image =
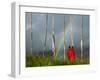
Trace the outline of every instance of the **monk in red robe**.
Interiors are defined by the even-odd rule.
[[[71,48],[70,45],[66,52],[66,56],[70,62],[74,62],[75,58],[75,52],[73,46]]]

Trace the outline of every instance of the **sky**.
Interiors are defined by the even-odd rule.
[[[54,16],[54,22],[55,32],[54,30],[55,34],[55,39],[56,47],[58,48],[58,52],[61,53],[62,53],[64,46],[64,42],[63,38],[64,32],[64,18],[65,20],[65,29],[66,27],[65,33],[66,39],[65,37],[66,43],[67,48],[69,46],[71,42],[71,39],[70,30],[72,26],[72,30],[74,46],[75,47],[77,52],[79,52],[81,36],[82,32],[83,29],[83,34],[82,38],[83,40],[83,44],[84,50],[87,49],[89,49],[89,15],[84,15],[68,14],[53,14],[47,13],[49,14],[43,13],[32,13],[32,42],[31,39],[31,33],[30,35],[31,27],[31,12],[26,12],[25,17],[26,36],[25,35],[26,39],[26,51],[29,52],[30,52],[30,48],[33,47],[33,51],[38,52],[43,51],[44,44],[45,40],[46,26],[46,20],[47,21],[47,32],[46,46],[46,50],[51,50],[52,48],[52,16]],[[46,19],[46,16],[48,16],[48,20],[47,20]],[[82,29],[82,25],[83,23],[83,27]],[[83,20],[82,18],[83,16]]]

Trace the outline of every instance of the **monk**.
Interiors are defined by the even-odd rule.
[[[73,45],[71,48],[70,45],[66,52],[66,56],[70,62],[74,62],[75,58],[75,53]]]

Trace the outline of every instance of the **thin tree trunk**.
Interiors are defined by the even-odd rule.
[[[72,26],[72,17],[70,15],[70,28],[71,40],[71,46],[74,46],[73,37]]]
[[[54,16],[52,14],[52,45],[53,57],[55,58],[56,57],[55,44],[55,34],[54,29],[55,31],[54,20]]]
[[[65,59],[66,47],[66,39],[65,38],[66,38],[65,34],[66,36],[65,31],[65,26],[66,28],[65,21],[65,15],[64,17],[64,62],[66,58]]]
[[[81,26],[82,24],[81,33],[81,62],[83,62],[83,15],[81,18]]]
[[[31,55],[33,53],[33,49],[32,46],[33,48],[32,43],[32,14],[31,12],[30,18],[30,22],[31,26],[30,24],[31,29],[30,27],[31,39]]]
[[[48,22],[48,14],[46,14],[45,25],[45,37],[44,48],[43,57],[45,55],[46,47],[47,36],[47,32]]]

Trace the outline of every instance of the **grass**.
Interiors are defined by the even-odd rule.
[[[37,55],[27,55],[26,58],[26,67],[31,67],[44,66],[53,66],[66,65],[74,65],[85,64],[89,64],[89,59],[88,58],[84,58],[82,62],[81,62],[79,58],[75,58],[75,61],[73,63],[67,60],[68,59],[64,60],[62,60],[64,59],[60,60],[56,58],[55,59],[51,56],[47,56]]]

